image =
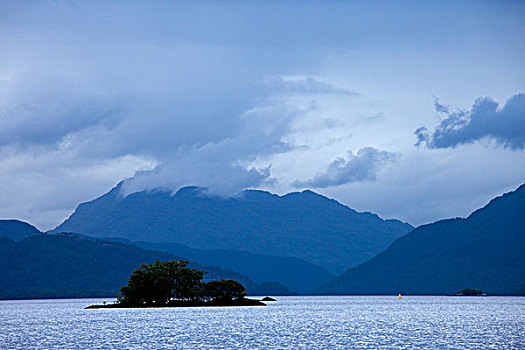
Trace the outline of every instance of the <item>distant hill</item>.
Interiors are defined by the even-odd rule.
[[[28,236],[41,233],[37,228],[25,222],[17,220],[0,220],[0,237],[6,237],[18,241]]]
[[[40,234],[27,237],[19,242],[4,237],[0,237],[0,295],[0,299],[27,298],[90,297],[117,296],[121,286],[126,284],[133,270],[143,263],[152,263],[155,259],[164,260],[178,260],[179,258],[164,252],[145,250],[136,246],[117,242],[101,241],[72,234]],[[287,288],[277,283],[269,283],[257,284],[240,274],[205,265],[203,269],[209,273],[205,275],[205,280],[220,279],[234,279],[242,283],[251,295],[280,294],[292,294]],[[202,268],[198,264],[192,262],[191,267]]]
[[[394,240],[413,229],[409,224],[394,220],[384,220],[374,214],[358,212],[333,200],[310,191],[296,192],[281,196],[262,191],[248,190],[234,198],[222,198],[204,195],[202,188],[192,187],[181,188],[175,195],[162,190],[134,193],[124,198],[120,192],[121,183],[108,193],[88,203],[80,204],[72,215],[52,232],[74,232],[99,237],[120,237],[135,241],[164,242],[174,242],[200,249],[222,249],[245,250],[253,253],[295,257],[322,267],[333,273],[341,273],[350,267],[366,261],[385,249]]]
[[[224,269],[235,271],[247,276],[255,282],[260,283],[267,281],[276,281],[302,294],[312,293],[317,288],[336,277],[322,268],[297,258],[267,255],[251,253],[246,251],[226,250],[206,250],[194,249],[184,245],[172,243],[132,242],[134,244],[143,248],[165,251],[177,256],[182,256],[190,260],[197,261],[201,264],[213,266],[219,266]]]
[[[485,207],[474,212],[466,219],[459,218],[441,221],[419,227],[408,234],[398,239],[384,252],[367,262],[350,270],[321,289],[318,293],[339,294],[395,294],[399,293],[422,294],[447,294],[454,293],[464,288],[476,288],[492,294],[523,294],[525,283],[525,184],[516,190],[494,199]]]

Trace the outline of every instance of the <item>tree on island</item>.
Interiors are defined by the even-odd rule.
[[[229,302],[242,299],[246,294],[245,288],[238,282],[231,280],[226,280],[206,282],[202,281],[204,275],[204,271],[187,268],[188,261],[182,260],[161,262],[157,260],[151,264],[143,264],[133,272],[129,279],[128,285],[121,288],[121,293],[118,299],[118,303],[124,306],[167,306],[171,304],[184,302],[190,304],[209,302]]]
[[[213,281],[209,282],[204,285],[204,296],[212,300],[229,301],[236,299],[242,298],[246,295],[246,291],[244,287],[239,282],[232,280],[222,280],[218,281]]]

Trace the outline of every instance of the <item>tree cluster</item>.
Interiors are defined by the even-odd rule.
[[[187,267],[188,261],[183,260],[161,262],[157,260],[151,264],[142,264],[139,269],[136,269],[130,277],[127,286],[122,287],[118,302],[123,305],[136,306],[166,306],[176,302],[198,303],[203,302],[226,302],[242,298],[246,295],[246,289],[239,283],[232,280],[226,280],[206,282],[202,281],[205,272]]]

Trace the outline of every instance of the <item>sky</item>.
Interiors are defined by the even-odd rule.
[[[188,185],[204,186],[211,195],[232,196],[249,187],[280,194],[311,189],[356,209],[419,225],[450,217],[464,217],[494,197],[525,183],[525,1],[379,1],[375,2],[311,1],[4,1],[0,3],[0,218],[26,220],[44,231],[55,227],[71,214],[79,203],[95,199],[124,179],[123,194],[159,188],[175,191]]]

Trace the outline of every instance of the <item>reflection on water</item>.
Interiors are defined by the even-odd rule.
[[[439,297],[405,296],[399,301],[396,296],[346,296],[342,297],[279,297],[277,301],[264,307],[117,309],[83,310],[85,306],[101,302],[105,299],[85,299],[0,301],[0,348],[11,349],[269,349],[410,349],[419,348],[448,349],[525,349],[525,297]]]

